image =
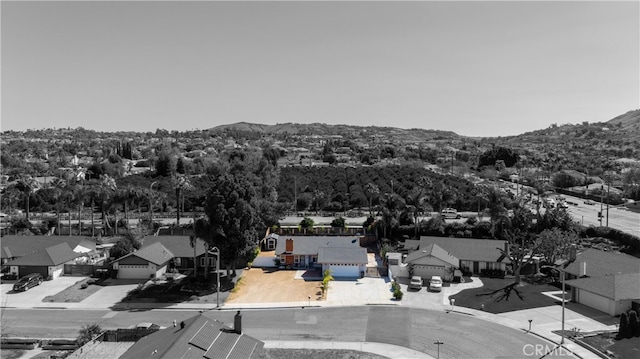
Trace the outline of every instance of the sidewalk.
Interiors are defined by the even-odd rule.
[[[433,357],[421,352],[407,348],[390,344],[366,342],[340,342],[318,341],[268,341],[265,342],[265,348],[292,349],[314,349],[325,350],[329,349],[352,350],[376,354],[390,358],[399,359],[411,359],[415,358],[428,359],[433,359]]]

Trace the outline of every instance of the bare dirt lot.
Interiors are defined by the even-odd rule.
[[[320,286],[322,281],[307,281],[300,279],[294,279],[296,272],[295,270],[280,270],[270,269],[255,268],[243,271],[241,279],[236,287],[235,291],[230,294],[226,303],[251,303],[274,302],[294,302],[307,301],[310,296],[312,300],[322,300]]]

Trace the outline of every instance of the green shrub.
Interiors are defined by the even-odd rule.
[[[393,295],[394,299],[399,300],[401,300],[403,297],[403,293],[399,287],[394,290]]]

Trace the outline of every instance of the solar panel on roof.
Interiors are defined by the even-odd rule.
[[[255,351],[257,344],[258,344],[256,340],[249,337],[245,335],[242,335],[237,342],[235,346],[229,355],[226,359],[243,359],[250,358],[252,353]]]
[[[210,348],[212,344],[220,333],[219,328],[212,326],[208,320],[194,335],[189,342],[191,344],[206,351]]]
[[[239,337],[238,333],[231,332],[227,332],[221,331],[219,336],[216,339],[211,347],[205,352],[204,357],[210,359],[214,359],[227,358],[227,357],[233,348]]]

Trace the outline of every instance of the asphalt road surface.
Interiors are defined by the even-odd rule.
[[[545,341],[536,336],[464,314],[395,306],[361,306],[357,307],[254,310],[243,310],[243,332],[262,340],[300,340],[374,342],[393,344],[417,350],[436,357],[438,340],[445,344],[440,345],[440,356],[448,358],[530,358],[534,348],[554,348],[553,344]],[[129,311],[115,312],[107,310],[66,310],[58,309],[38,310],[4,309],[2,319],[2,334],[15,337],[52,338],[74,338],[82,325],[95,322],[105,329],[126,328],[142,322],[151,322],[164,326],[170,326],[174,320],[180,321],[198,313],[193,311],[171,310]],[[235,311],[214,311],[205,314],[232,326]]]
[[[607,205],[596,202],[591,205],[585,204],[583,199],[575,197],[563,195],[568,201],[579,204],[576,206],[570,205],[568,210],[576,221],[586,226],[607,226],[618,229],[624,232],[638,236],[640,236],[640,213],[631,211],[617,207],[610,206],[608,213],[608,222],[607,219]],[[602,225],[598,219],[598,213],[602,209]]]

